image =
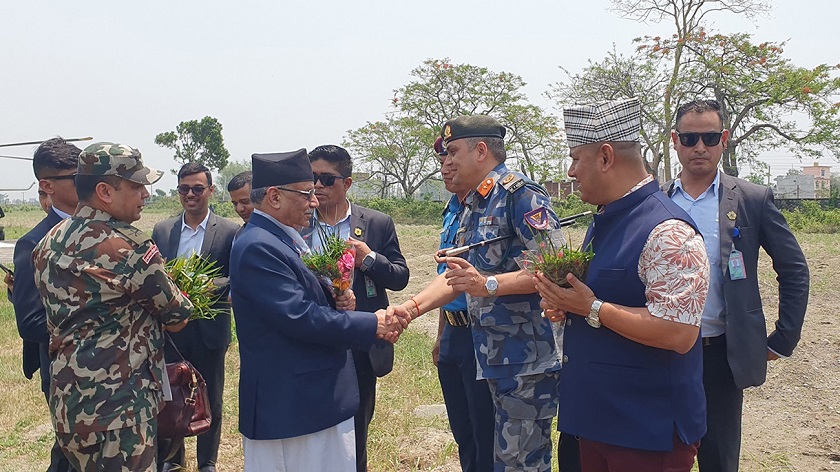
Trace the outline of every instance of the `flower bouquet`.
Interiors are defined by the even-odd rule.
[[[574,249],[566,242],[561,229],[549,229],[549,221],[547,212],[545,208],[539,208],[525,214],[525,219],[534,236],[534,240],[538,246],[536,250],[527,250],[515,259],[520,268],[531,273],[542,272],[548,279],[562,287],[567,288],[571,287],[566,278],[567,273],[571,273],[584,282],[590,263],[595,256],[591,249],[591,244],[580,250]]]
[[[221,299],[218,288],[214,281],[222,276],[221,270],[214,261],[207,260],[194,252],[189,258],[175,258],[167,261],[165,267],[168,274],[182,292],[193,304],[193,311],[190,317],[191,320],[200,319],[214,319],[217,314],[222,313],[230,309],[214,307]]]
[[[335,296],[340,295],[352,286],[355,263],[355,250],[348,242],[342,239],[336,234],[322,236],[322,245],[319,250],[302,256],[303,263],[317,276],[324,280],[333,290]]]

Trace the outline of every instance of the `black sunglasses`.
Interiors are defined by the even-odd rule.
[[[705,146],[716,146],[720,143],[723,132],[709,132],[701,133],[691,132],[685,133],[677,132],[678,137],[681,144],[686,147],[695,147],[701,138]]]
[[[43,179],[54,180],[74,180],[77,174],[75,173],[73,174],[58,176],[46,177]]]
[[[327,174],[313,174],[313,183],[318,184],[316,183],[320,180],[322,184],[326,187],[330,187],[330,186],[334,185],[337,179],[344,179],[344,176],[339,176]]]
[[[207,187],[200,185],[196,185],[191,187],[185,184],[183,185],[179,185],[177,188],[178,193],[185,196],[189,194],[190,190],[194,195],[198,196],[202,195],[207,188]]]

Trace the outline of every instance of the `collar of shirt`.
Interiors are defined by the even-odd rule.
[[[625,194],[621,197],[623,198],[627,196],[636,191],[645,185],[649,183],[654,180],[653,176],[649,174],[643,180],[638,183],[633,187]]]
[[[71,215],[60,210],[56,207],[54,205],[50,207],[53,208],[51,209],[63,219],[66,219],[70,217]]]
[[[476,188],[470,190],[464,200],[464,205],[471,205],[475,198],[485,198],[479,192],[480,189],[488,179],[492,179],[494,183],[503,175],[507,173],[508,169],[504,163],[500,163],[495,167],[481,180]],[[487,195],[488,196],[492,193],[492,189]]]
[[[113,219],[111,215],[105,212],[86,205],[81,205],[75,215],[76,217],[81,218],[107,222]]]
[[[189,229],[190,231],[198,231],[198,227],[206,231],[206,226],[209,219],[210,211],[209,208],[207,214],[202,222],[198,225],[196,229],[194,230],[185,222],[185,212],[182,216],[182,223],[181,230],[182,234],[185,229]]]
[[[321,221],[318,217],[319,213],[316,213],[315,226],[311,240],[312,245],[311,249],[315,250],[320,249],[323,245],[322,236],[336,234],[342,239],[346,240],[350,238],[350,229],[351,207],[349,200],[347,200],[347,213],[334,225],[330,225]]]
[[[677,177],[674,183],[674,193],[678,190],[683,194],[685,198],[692,201],[699,200],[703,199],[710,190],[716,198],[718,195],[720,176],[720,171],[718,170],[713,181],[703,194],[702,194],[696,199],[693,198],[688,194],[684,191],[680,177]]]
[[[293,241],[295,245],[295,249],[298,251],[299,255],[306,255],[311,252],[309,247],[299,233],[294,228],[280,222],[270,215],[258,209],[254,209],[254,213],[262,216],[272,222],[286,233]]]

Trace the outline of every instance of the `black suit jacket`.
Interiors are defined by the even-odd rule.
[[[353,290],[356,297],[356,310],[374,312],[390,305],[386,290],[399,291],[407,286],[409,278],[409,269],[400,249],[394,223],[391,217],[381,212],[356,205],[351,203],[350,237],[364,242],[377,254],[373,265],[364,272],[357,268],[354,273]],[[376,344],[368,353],[374,373],[381,378],[392,370],[394,357],[393,345]],[[313,225],[301,232],[307,244],[311,243],[315,222],[313,218]]]
[[[34,268],[31,258],[32,252],[41,239],[56,225],[63,220],[52,207],[46,217],[39,222],[36,226],[17,241],[14,251],[14,276],[15,284],[10,299],[14,307],[16,321],[19,333],[23,341],[23,368],[25,376],[31,379],[35,371],[41,368],[42,382],[48,382],[49,376],[49,365],[42,365],[39,352],[39,344],[48,344],[49,336],[45,309],[34,280]]]
[[[727,357],[737,388],[761,385],[766,379],[768,346],[781,355],[790,356],[799,341],[806,311],[809,293],[809,271],[803,252],[781,213],[775,205],[771,189],[721,173],[719,199],[719,224],[721,265],[723,269]],[[767,336],[765,317],[760,297],[757,265],[761,247],[772,259],[779,287],[779,311],[774,332]],[[735,248],[743,253],[746,279],[731,280],[728,265],[733,243]],[[673,181],[665,185],[669,195],[673,194]],[[733,238],[734,229],[737,225],[740,234],[739,238]]]
[[[225,278],[229,277],[229,269],[230,253],[233,239],[239,228],[237,224],[216,215],[211,211],[209,216],[201,251],[202,256],[216,263]],[[208,349],[221,349],[227,347],[231,341],[231,319],[229,309],[223,313],[218,314],[213,320],[192,320],[181,332],[171,334],[177,345],[182,341],[195,343],[200,342]],[[177,257],[183,214],[158,223],[154,226],[152,238],[163,256],[167,260]],[[225,286],[219,303],[228,306],[228,288]]]

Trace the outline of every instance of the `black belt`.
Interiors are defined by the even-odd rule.
[[[441,313],[442,313],[447,323],[455,327],[466,327],[470,325],[469,317],[467,311],[453,311],[441,309]]]
[[[711,337],[702,337],[702,344],[705,348],[705,346],[709,346],[721,344],[725,344],[726,340],[725,339],[725,333],[717,336]]]

